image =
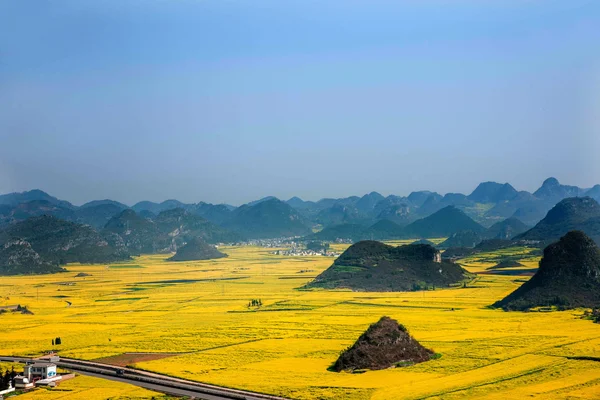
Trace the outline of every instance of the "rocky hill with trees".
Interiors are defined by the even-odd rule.
[[[20,239],[10,239],[0,246],[0,275],[19,275],[42,274],[62,272],[66,271],[57,264],[59,263],[53,263],[43,259],[31,246],[30,242]]]
[[[394,367],[404,367],[427,361],[435,357],[433,350],[424,347],[415,339],[410,334],[405,326],[400,324],[394,319],[384,316],[378,322],[371,325],[358,339],[352,346],[342,352],[331,368],[336,372],[368,369],[373,370],[379,370]]]
[[[206,242],[201,238],[197,237],[198,238],[193,238],[188,242],[177,250],[176,254],[169,258],[168,261],[186,261],[207,260],[227,257],[227,255],[221,252],[211,245]]]
[[[21,239],[29,243],[32,249],[40,255],[43,259],[53,263],[63,264],[71,262],[92,263],[102,263],[129,259],[130,255],[121,238],[108,232],[101,234],[89,226],[66,221],[50,216],[31,217],[26,220],[9,226],[0,232],[0,244],[4,244],[15,238]]]
[[[586,307],[595,308],[600,306],[600,250],[594,241],[581,231],[570,231],[554,243],[545,248],[538,270],[532,278],[506,297],[493,305],[497,307],[501,307],[506,310],[526,310],[537,307],[555,306],[563,309],[567,308]]]
[[[456,284],[468,278],[469,274],[458,265],[451,262],[441,260],[440,252],[432,246],[424,244],[413,244],[395,247],[380,242],[367,240],[356,243],[351,246],[334,261],[333,265],[316,277],[313,281],[306,285],[306,288],[347,289],[358,291],[406,291],[423,290],[436,287],[447,287],[452,284]]]

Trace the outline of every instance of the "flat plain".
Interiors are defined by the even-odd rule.
[[[329,257],[287,257],[270,254],[274,249],[251,247],[220,247],[230,257],[212,261],[166,263],[167,255],[143,255],[130,262],[111,265],[67,265],[68,272],[53,275],[2,277],[0,281],[0,306],[27,305],[34,316],[8,312],[0,315],[0,354],[5,355],[39,355],[53,348],[52,338],[61,337],[60,355],[90,360],[103,359],[119,364],[219,385],[274,394],[297,399],[423,399],[494,398],[592,399],[600,397],[600,326],[582,318],[583,310],[520,313],[490,309],[489,305],[509,294],[531,275],[540,260],[521,247],[464,259],[460,263],[472,273],[486,272],[501,255],[517,256],[525,266],[511,274],[481,274],[466,287],[417,292],[387,293],[297,290],[333,263]],[[438,359],[408,367],[356,374],[331,372],[326,369],[369,325],[386,314],[408,327],[413,337],[443,356]],[[94,388],[96,383],[118,398],[147,398],[157,395],[145,390],[86,377],[78,377],[52,390],[39,390],[19,398],[30,399],[80,396],[89,400],[107,398],[105,390]],[[247,307],[252,299],[261,299],[262,307]],[[338,251],[347,245],[336,245]]]

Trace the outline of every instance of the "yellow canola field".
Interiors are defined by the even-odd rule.
[[[222,247],[228,258],[219,260],[175,263],[165,261],[166,255],[141,256],[128,263],[108,265],[69,265],[66,273],[42,276],[0,277],[0,306],[26,305],[35,315],[0,314],[0,355],[38,355],[52,348],[51,339],[61,336],[60,355],[86,359],[95,359],[133,352],[150,353],[177,353],[165,358],[134,363],[137,368],[225,386],[274,394],[297,399],[519,399],[524,398],[557,399],[600,399],[600,364],[592,358],[600,356],[600,326],[579,318],[583,311],[509,313],[487,307],[519,286],[529,277],[481,274],[468,287],[421,292],[389,293],[296,290],[332,264],[331,257],[285,257],[271,254],[273,249],[250,247]],[[329,372],[326,368],[371,324],[385,314],[408,326],[412,335],[424,345],[442,354],[441,358],[413,366],[358,374]],[[58,387],[83,386],[88,400],[112,397],[93,389],[95,379],[79,377]],[[483,272],[495,263],[493,254],[465,259],[463,265],[472,272]],[[501,251],[523,257],[525,268],[535,268],[538,260],[526,248]],[[29,398],[55,398],[57,392],[44,390],[32,393]],[[247,307],[251,299],[261,299],[263,307]]]

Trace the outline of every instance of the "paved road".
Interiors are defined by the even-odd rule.
[[[286,400],[279,397],[216,386],[162,375],[154,373],[89,361],[63,358],[54,364],[62,368],[75,371],[81,374],[130,384],[156,391],[177,396],[187,396],[199,399],[210,400]],[[0,356],[0,361],[24,362],[39,361],[48,361],[41,359],[33,359],[24,357]],[[123,374],[116,374],[119,369],[123,370]]]

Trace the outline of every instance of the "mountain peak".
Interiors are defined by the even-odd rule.
[[[543,181],[542,187],[543,186],[558,186],[560,185],[559,181],[555,178],[554,177],[550,177]]]

